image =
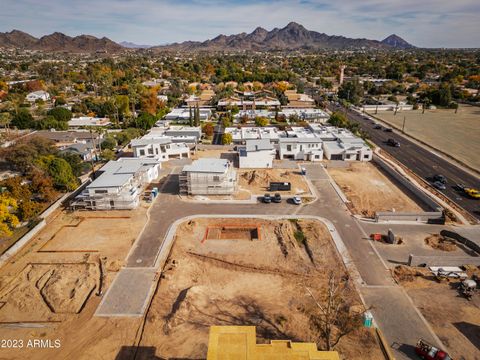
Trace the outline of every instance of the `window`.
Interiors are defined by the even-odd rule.
[[[300,145],[300,151],[303,151],[303,145]]]
[[[291,145],[287,145],[287,151],[292,151],[292,146]]]
[[[213,181],[215,182],[219,182],[220,181],[220,177],[218,176],[213,176]]]
[[[315,155],[315,159],[320,159],[320,155]]]
[[[365,154],[364,157],[365,159],[369,158],[369,154]]]
[[[144,156],[145,155],[145,151],[143,150],[139,150],[139,152],[140,156]]]
[[[110,200],[110,205],[113,209],[114,205],[114,201],[112,200]]]
[[[105,194],[109,192],[106,190],[95,190],[95,193],[98,194]]]
[[[148,154],[152,154],[153,156],[153,152],[154,153],[152,148],[149,148],[148,150]]]
[[[158,153],[159,155],[158,148],[155,148],[155,152],[158,156]]]

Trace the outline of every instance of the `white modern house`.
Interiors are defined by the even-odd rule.
[[[111,125],[110,119],[106,118],[102,118],[94,117],[82,116],[84,117],[80,117],[72,118],[68,123],[69,128],[95,127],[105,127]]]
[[[162,136],[158,137],[143,137],[139,139],[133,139],[130,144],[135,158],[154,158],[160,161],[167,161],[171,159],[190,158],[190,147],[185,143],[174,143],[170,137]]]
[[[50,100],[50,95],[48,92],[41,90],[37,91],[35,91],[28,94],[27,93],[26,100],[30,102],[34,102],[38,100],[41,100],[46,101]]]
[[[82,208],[92,210],[134,209],[139,205],[141,193],[147,184],[158,178],[160,166],[160,161],[153,159],[121,158],[116,161],[110,161],[101,168],[100,172],[101,174],[80,193],[72,204],[72,208]]]
[[[195,107],[187,107],[185,108],[174,108],[163,118],[164,120],[173,121],[180,123],[187,123],[190,121],[190,117],[194,118],[194,113]],[[211,118],[212,114],[211,109],[207,108],[199,108],[199,115],[200,121],[207,121]]]
[[[185,165],[179,177],[180,193],[191,195],[230,195],[236,191],[237,183],[237,174],[230,161],[225,159],[207,158],[202,158],[189,165]]]
[[[233,127],[228,127],[223,131],[226,133],[230,133],[232,136],[232,140],[234,144],[245,144],[247,140],[262,139],[267,139],[273,143],[277,143],[281,132],[275,127],[239,127],[241,128]]]
[[[322,140],[318,138],[314,137],[284,137],[279,139],[278,150],[279,159],[288,159],[310,161],[321,161],[323,158]]]
[[[273,161],[276,155],[276,151],[273,145],[269,139],[258,139],[254,140],[247,140],[245,146],[238,146],[239,168],[273,168]]]
[[[152,128],[144,137],[145,138],[150,137],[154,138],[159,137],[170,137],[173,142],[185,143],[190,144],[197,144],[201,137],[202,131],[200,126],[196,127],[174,125],[170,125],[169,121],[160,121],[156,124],[157,126]]]

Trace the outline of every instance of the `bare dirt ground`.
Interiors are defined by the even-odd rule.
[[[328,167],[328,172],[339,186],[350,201],[352,210],[355,214],[359,214],[368,217],[373,217],[376,212],[386,211],[409,212],[422,211],[422,209],[409,197],[404,193],[386,176],[372,164],[368,162],[355,162],[349,164],[349,166],[344,168],[336,167]]]
[[[226,158],[233,159],[236,155],[236,151],[231,150],[223,148],[224,149],[220,148],[221,149],[198,149],[195,154],[191,156],[191,160],[196,160],[202,158]]]
[[[459,281],[455,280],[448,282],[436,282],[426,268],[413,268],[401,267],[393,272],[397,280],[404,287],[416,306],[432,327],[434,331],[440,339],[447,347],[450,354],[454,359],[480,360],[480,294],[476,294],[470,302],[458,292]],[[476,267],[469,267],[467,272],[470,276],[475,272],[480,276],[480,269]]]
[[[449,239],[446,238],[439,234],[431,234],[431,235],[425,238],[425,244],[430,247],[434,249],[445,251],[449,252],[457,250],[457,246],[455,240]]]
[[[274,339],[286,339],[317,342],[315,331],[310,328],[309,319],[315,307],[306,287],[319,297],[324,293],[329,272],[333,271],[337,277],[346,276],[346,271],[332,243],[330,235],[323,224],[313,221],[271,221],[255,219],[195,219],[181,224],[178,228],[174,245],[162,273],[161,279],[148,312],[140,349],[155,349],[155,355],[160,358],[177,358],[200,359],[206,357],[209,325],[256,325],[259,343]],[[360,328],[340,341],[337,349],[343,359],[384,359],[373,334],[365,328]],[[357,293],[352,289],[348,295],[357,311],[361,304]],[[140,352],[138,359],[149,358]]]
[[[310,196],[311,194],[308,185],[298,169],[254,169],[256,170],[238,169],[238,182],[240,190],[244,190],[249,192],[253,195],[262,195],[269,191],[269,186],[270,182],[291,182],[291,191],[282,191],[281,194],[290,195],[295,195]]]
[[[480,143],[478,140],[480,137],[480,107],[465,105],[460,105],[457,113],[452,109],[445,109],[427,110],[423,115],[421,109],[417,110],[398,112],[395,116],[393,111],[379,111],[378,114],[371,113],[372,115],[381,119],[401,129],[405,116],[405,132],[410,135],[434,147],[467,164],[480,171],[480,157],[471,155],[480,153]]]
[[[133,211],[62,212],[9,262],[0,269],[0,336],[5,339],[22,339],[26,345],[28,340],[38,339],[49,340],[59,339],[61,344],[60,349],[37,349],[33,348],[11,349],[2,349],[2,357],[10,359],[63,359],[68,358],[87,359],[108,358],[115,358],[121,346],[133,343],[138,328],[140,324],[140,319],[117,319],[99,318],[93,316],[101,298],[124,262],[130,248],[146,221],[146,204]]]

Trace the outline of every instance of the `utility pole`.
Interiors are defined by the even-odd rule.
[[[406,116],[404,116],[402,128],[402,133],[404,133],[405,124],[406,120]]]

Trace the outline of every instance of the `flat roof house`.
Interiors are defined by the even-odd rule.
[[[285,137],[279,139],[278,149],[279,159],[289,159],[311,161],[321,161],[323,158],[323,152],[322,145],[323,141],[319,138],[313,137]]]
[[[68,123],[69,128],[96,127],[105,127],[111,125],[110,119],[106,118],[102,118],[83,116],[85,117],[82,117],[72,118]]]
[[[184,166],[179,178],[180,193],[191,195],[230,195],[236,191],[237,183],[237,174],[230,161],[225,159],[207,158],[202,158],[189,165]]]
[[[100,175],[94,180],[77,196],[72,204],[72,208],[82,208],[92,210],[135,209],[139,204],[141,192],[146,185],[158,177],[160,166],[160,161],[153,159],[121,158],[116,161],[110,161],[103,166],[100,170]]]
[[[273,168],[273,161],[276,155],[276,151],[273,145],[269,139],[256,139],[254,140],[247,140],[245,146],[241,146],[238,148],[239,162],[239,168]]]
[[[163,118],[164,120],[173,121],[180,123],[189,123],[190,119],[190,116],[194,117],[194,107],[188,108],[174,108]],[[200,121],[207,121],[211,118],[212,114],[211,109],[207,108],[199,108],[199,115]]]
[[[135,158],[154,158],[160,161],[167,161],[171,159],[188,158],[190,157],[190,147],[185,143],[174,143],[170,137],[162,136],[158,137],[143,137],[139,139],[133,139],[130,144]]]

